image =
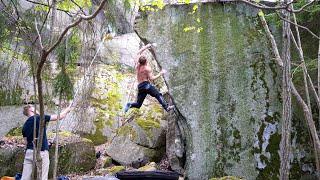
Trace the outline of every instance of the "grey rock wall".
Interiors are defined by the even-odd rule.
[[[180,122],[180,126],[184,126],[185,146],[186,150],[185,159],[185,170],[189,179],[206,179],[228,175],[243,177],[247,179],[266,178],[277,178],[280,163],[278,153],[280,139],[281,95],[279,72],[275,63],[266,37],[256,15],[256,10],[241,4],[227,3],[223,4],[215,3],[198,4],[198,9],[194,11],[193,5],[176,5],[168,6],[154,13],[141,12],[141,18],[137,19],[136,30],[141,37],[158,44],[156,51],[161,66],[169,71],[166,76],[171,94],[175,100],[176,106],[185,120]]]

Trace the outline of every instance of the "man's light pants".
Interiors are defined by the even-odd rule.
[[[33,156],[33,150],[27,149],[24,160],[23,167],[22,179],[20,180],[32,180],[32,174]],[[48,151],[41,151],[40,153],[42,160],[42,180],[46,180],[48,179],[49,163],[50,163],[49,159],[49,155]]]

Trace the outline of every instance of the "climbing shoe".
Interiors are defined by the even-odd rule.
[[[125,114],[129,109],[130,109],[131,105],[130,103],[127,103],[124,109]]]

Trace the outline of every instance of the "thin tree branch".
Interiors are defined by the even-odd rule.
[[[6,4],[2,1],[4,0],[1,0],[1,3],[5,6],[3,7],[7,8]]]
[[[14,24],[18,22],[19,21],[15,18],[17,17],[15,17],[10,13],[3,9],[1,9],[1,12],[3,12],[9,16],[7,17],[11,17],[13,20],[13,22]],[[1,2],[6,9],[7,7],[3,1],[4,0],[1,0]]]
[[[273,35],[272,34],[270,30],[264,17],[263,11],[261,9],[260,12],[258,14],[260,18],[262,24],[268,37],[270,40],[272,47],[275,57],[276,61],[280,67],[283,67],[283,62],[280,56],[276,42]]]
[[[93,14],[88,16],[83,15],[79,15],[81,16],[74,22],[68,25],[60,35],[57,41],[48,49],[47,54],[48,54],[55,49],[62,40],[63,38],[70,28],[77,26],[82,20],[90,20],[96,17],[96,16],[104,6],[107,0],[103,0],[100,4],[98,8]]]
[[[304,9],[305,8],[309,6],[315,2],[315,0],[311,0],[311,1],[304,5],[300,8],[297,10],[295,10],[292,8],[291,12],[296,13],[303,11]]]
[[[83,8],[79,5],[73,0],[70,1],[75,4],[85,16],[86,14],[87,16],[86,12],[84,12]]]
[[[42,39],[39,31],[37,25],[37,21],[35,17],[35,28],[38,36],[39,42],[41,49],[44,49],[44,47],[42,43]]]
[[[268,10],[282,10],[284,9],[290,12],[291,10],[289,9],[289,5],[293,3],[293,1],[289,3],[284,6],[276,6],[272,7],[261,4],[258,4],[257,2],[246,0],[236,0],[236,1],[245,3],[251,6],[255,7],[259,9]]]
[[[49,9],[44,20],[40,29],[39,33],[41,33],[48,18],[49,14],[51,10],[51,7],[49,7]],[[35,44],[39,36],[38,35],[32,43],[33,44]]]
[[[14,7],[17,15],[17,20],[21,19],[20,18],[20,17],[16,4],[12,1],[14,0],[10,0]]]
[[[25,1],[35,4],[44,6],[49,7],[51,6],[48,5],[43,3],[37,2],[30,0],[25,0]],[[65,13],[70,17],[72,17],[71,12],[58,8],[56,9]]]
[[[279,17],[281,19],[285,21],[298,27],[304,29],[308,31],[311,35],[320,40],[320,37],[313,33],[310,29],[306,27],[295,23],[282,17],[281,15],[277,13],[277,14]]]
[[[291,37],[292,41],[296,48],[298,52],[300,58],[302,62],[302,64],[301,62],[302,68],[307,77],[308,83],[309,83],[314,96],[317,103],[318,108],[320,108],[320,100],[318,95],[316,91],[311,78],[307,71],[307,70],[304,64],[305,62],[304,63],[303,53],[302,55],[301,50],[298,45],[291,30],[290,29]]]
[[[311,5],[316,1],[314,0],[313,0],[304,5],[300,8],[296,10],[290,7],[289,6],[296,1],[292,1],[286,4],[287,5],[280,6],[276,6],[272,7],[262,4],[253,1],[247,0],[236,0],[236,1],[245,3],[256,8],[266,10],[285,10],[292,13],[297,13],[302,11],[307,7]]]

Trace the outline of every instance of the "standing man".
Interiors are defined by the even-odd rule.
[[[175,106],[168,106],[168,105],[165,101],[162,95],[150,82],[158,78],[166,72],[165,70],[161,70],[159,74],[154,76],[146,58],[142,53],[147,49],[151,47],[152,46],[151,44],[147,44],[147,45],[141,48],[137,54],[135,58],[135,66],[138,83],[138,89],[137,102],[131,103],[127,103],[124,110],[126,112],[131,108],[140,108],[142,105],[144,100],[147,95],[148,94],[157,99],[162,106],[166,111],[170,111]]]
[[[24,124],[22,131],[23,136],[26,143],[26,151],[23,166],[22,180],[31,180],[32,178],[33,154],[33,149],[37,142],[33,142],[33,138],[34,120],[36,120],[36,137],[38,140],[39,128],[40,120],[40,116],[38,112],[36,112],[34,106],[29,104],[29,105],[24,106],[23,110],[23,114],[27,116],[28,118]],[[50,164],[49,159],[49,151],[48,153],[49,148],[48,143],[46,131],[46,125],[44,128],[43,140],[40,154],[42,159],[42,180],[47,180],[48,178],[49,164]],[[47,123],[50,121],[55,121],[58,119],[58,115],[45,115],[45,122]],[[61,119],[65,118],[67,114],[71,111],[71,107],[69,105],[69,107],[62,111],[60,115],[60,119]]]

